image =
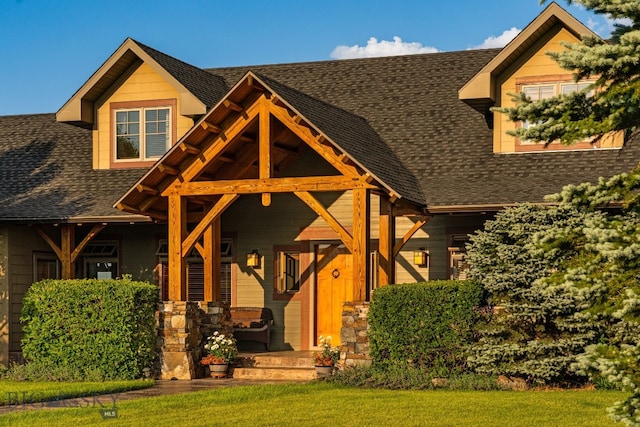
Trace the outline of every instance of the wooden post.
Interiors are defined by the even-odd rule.
[[[186,257],[182,250],[182,243],[187,233],[186,220],[186,200],[180,196],[169,196],[168,199],[168,236],[169,254],[168,252],[169,275],[169,300],[176,301],[186,301],[187,291]]]
[[[259,179],[267,179],[272,176],[271,147],[271,138],[270,119],[269,102],[266,98],[262,97],[261,100],[259,120]],[[262,206],[270,206],[271,202],[271,193],[262,193]]]
[[[353,249],[352,253],[353,259],[353,296],[351,301],[364,301],[367,294],[367,280],[368,276],[370,220],[369,215],[369,192],[365,189],[353,189]]]
[[[221,256],[220,252],[221,244],[221,222],[218,216],[205,231],[203,235],[204,249],[202,256],[204,264],[204,301],[221,301],[221,286],[220,282],[221,278],[220,272],[221,264]]]
[[[380,196],[379,240],[379,258],[378,281],[378,286],[385,286],[395,282],[395,255],[393,249],[395,242],[395,218],[393,215],[393,207],[389,200],[384,196]]]
[[[61,224],[61,253],[62,279],[71,279],[75,278],[75,263],[72,257],[72,252],[74,251],[75,241],[75,224]]]

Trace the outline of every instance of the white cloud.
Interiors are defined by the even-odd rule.
[[[337,46],[331,53],[331,57],[335,59],[343,59],[371,57],[392,56],[412,54],[433,53],[440,51],[434,47],[424,46],[418,42],[404,42],[400,37],[395,36],[392,41],[388,41],[384,40],[378,41],[375,37],[371,37],[368,41],[366,46],[352,45],[354,46]]]
[[[619,19],[613,19],[607,16],[603,18],[599,17],[593,18],[589,18],[587,22],[587,27],[589,28],[601,37],[605,39],[609,38],[611,34],[615,28],[615,24],[617,24],[629,26],[633,23],[631,19],[627,18]]]
[[[468,49],[479,49],[496,48],[503,47],[516,37],[519,34],[521,30],[514,27],[510,29],[504,31],[501,35],[497,36],[491,36],[484,40],[484,42],[479,45],[472,47]]]

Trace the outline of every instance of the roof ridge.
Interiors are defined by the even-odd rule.
[[[260,64],[214,67],[208,67],[201,69],[207,72],[214,74],[216,70],[250,69],[257,67],[281,67],[296,65],[305,65],[322,64],[336,62],[379,61],[396,59],[401,58],[416,57],[435,56],[492,51],[499,52],[503,48],[485,48],[481,49],[471,49],[451,51],[444,51],[428,53],[394,55],[356,58],[340,59],[328,59],[307,61],[295,62],[267,63]]]
[[[187,66],[198,71],[207,72],[206,70],[186,62],[168,54],[142,43],[135,39],[131,38],[131,40],[142,48],[149,54],[153,53],[154,54],[160,55],[166,58]]]

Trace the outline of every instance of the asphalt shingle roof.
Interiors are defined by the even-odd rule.
[[[364,118],[355,115],[344,110],[318,100],[269,78],[258,74],[261,79],[266,83],[281,97],[296,109],[335,143],[349,154],[375,176],[391,187],[396,192],[414,202],[420,204],[424,203],[424,196],[417,180],[400,161],[395,154],[376,133]]]
[[[128,214],[112,208],[112,204],[144,173],[144,169],[124,170],[92,170],[92,132],[88,130],[56,122],[55,114],[38,114],[36,115],[0,116],[0,218],[7,220],[39,221],[62,220],[72,217],[89,216],[93,217],[114,216],[123,217]]]
[[[458,99],[458,90],[479,70],[497,54],[498,50],[483,50],[378,58],[200,70],[145,46],[147,52],[207,105],[215,105],[248,70],[255,72],[347,152],[405,197],[424,201],[428,208],[454,208],[472,205],[501,205],[527,201],[542,201],[544,195],[559,191],[564,184],[591,181],[632,169],[640,160],[640,143],[632,143],[620,150],[596,150],[517,154],[494,154],[491,131],[482,115]],[[92,131],[55,121],[55,114],[38,115],[0,116],[0,220],[22,219],[32,221],[60,220],[73,217],[98,217],[127,215],[111,207],[146,171],[142,169],[92,170]]]
[[[206,105],[207,109],[212,107],[228,92],[229,88],[223,78],[210,73],[161,52],[139,42],[134,40],[137,45],[141,48],[195,96]]]
[[[632,143],[620,150],[563,151],[539,153],[494,154],[492,132],[483,115],[458,99],[458,90],[498,53],[499,49],[490,49],[393,57],[211,69],[207,70],[235,83],[248,69],[287,85],[310,96],[364,118],[371,127],[388,145],[407,169],[417,178],[428,207],[459,207],[473,205],[506,205],[524,201],[541,202],[545,195],[558,192],[565,184],[596,181],[600,176],[608,177],[634,168],[640,160],[640,143]]]

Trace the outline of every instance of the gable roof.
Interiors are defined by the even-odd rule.
[[[186,116],[198,116],[204,114],[228,89],[224,81],[218,77],[149,47],[128,37],[121,45],[103,64],[57,112],[56,117],[58,121],[65,122],[78,126],[91,129],[94,123],[95,103],[99,101],[101,97],[110,91],[144,62],[149,65],[179,92],[180,102],[180,114]]]
[[[522,56],[540,40],[556,33],[561,29],[565,29],[579,39],[585,36],[598,36],[556,3],[552,3],[526,27],[459,90],[459,98],[482,113],[488,113],[491,106],[493,106],[499,95],[498,92],[499,88],[496,82],[496,78],[511,65],[522,58]]]
[[[228,103],[242,104],[255,92],[261,93],[265,90],[269,92],[269,98],[275,97],[286,106],[292,113],[323,137],[333,147],[362,169],[366,175],[376,180],[388,193],[397,198],[403,198],[414,204],[423,205],[424,198],[417,180],[363,118],[316,99],[267,77],[248,71],[234,86],[224,98],[213,108],[176,144],[124,195],[118,201],[116,205],[132,212],[151,212],[165,209],[165,201],[144,189],[166,187],[170,181],[185,179],[166,169],[185,168],[187,164],[196,163],[200,164],[203,160],[202,152],[191,154],[183,148],[188,145],[200,147],[203,140],[208,139],[209,133],[199,128],[226,120]],[[147,207],[143,210],[136,208],[143,205]],[[210,175],[216,170],[207,170]]]

